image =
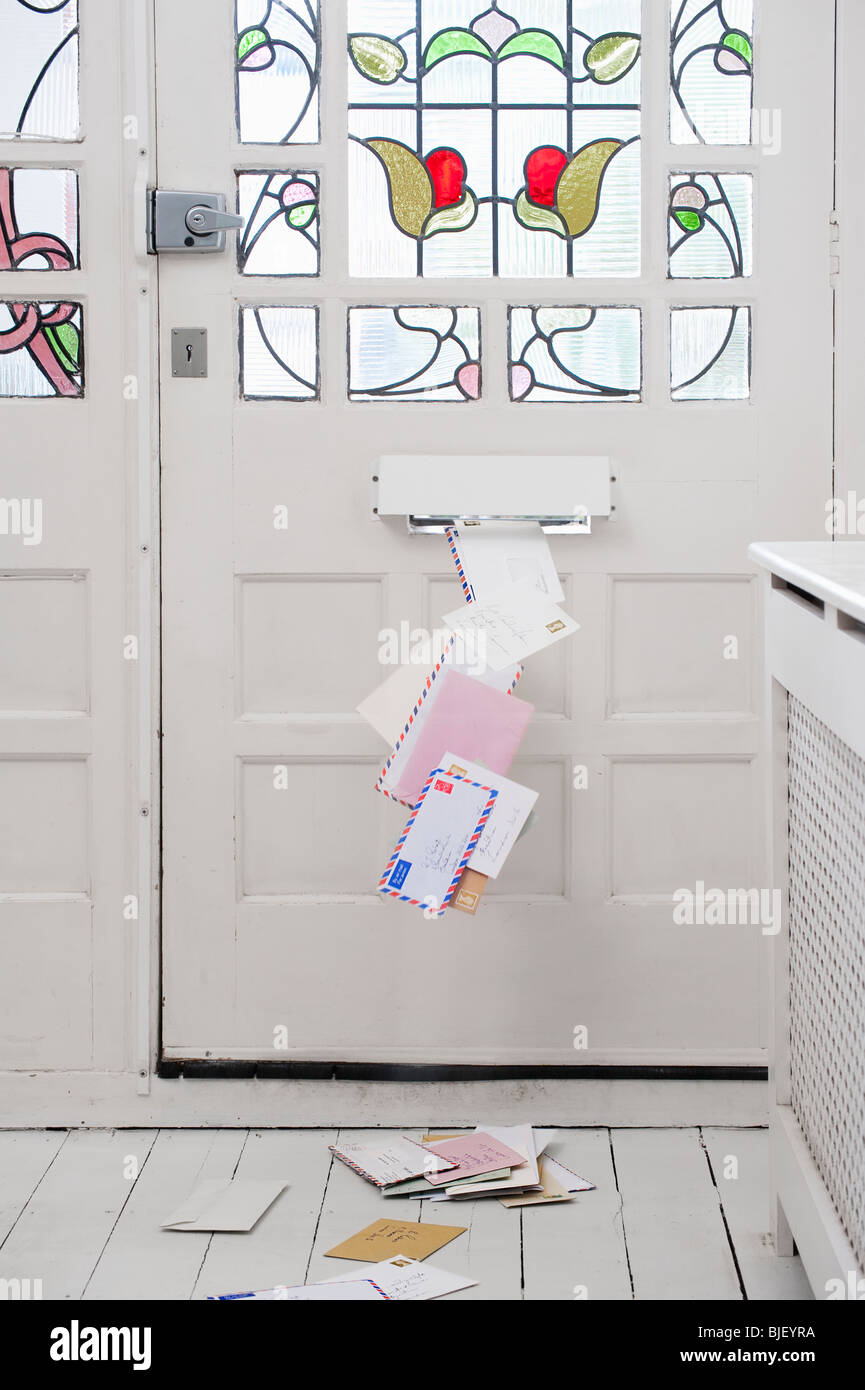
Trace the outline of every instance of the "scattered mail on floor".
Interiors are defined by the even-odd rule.
[[[353,1272],[353,1278],[368,1277],[379,1285],[390,1300],[430,1300],[477,1285],[478,1281],[455,1274],[409,1257],[405,1252],[401,1251],[383,1261],[368,1265]],[[324,1281],[319,1287],[325,1286],[332,1281]]]
[[[272,1180],[202,1180],[184,1202],[161,1224],[164,1230],[204,1232],[224,1231],[229,1232],[250,1231],[288,1185],[286,1181]]]

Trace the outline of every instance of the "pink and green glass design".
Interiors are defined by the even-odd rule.
[[[47,396],[80,397],[84,391],[83,368],[82,305],[59,301],[17,301],[8,299],[0,302],[0,395],[34,397]],[[0,173],[0,271],[43,269],[62,272],[77,265],[77,201],[74,226],[75,250],[61,235],[20,225],[16,204],[16,175],[29,172],[1,168]],[[59,171],[49,170],[47,182],[57,191],[57,181],[49,177]],[[44,206],[46,218],[51,214],[51,191]]]
[[[673,144],[744,145],[751,143],[754,59],[754,0],[674,0],[670,0],[671,31],[670,54],[670,139]]]
[[[316,144],[320,137],[320,92],[321,38],[318,0],[235,0],[235,58],[237,127],[241,143],[278,144]]]

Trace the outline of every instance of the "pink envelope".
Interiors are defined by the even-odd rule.
[[[425,1173],[426,1180],[433,1186],[446,1186],[466,1178],[506,1168],[518,1168],[526,1165],[526,1157],[485,1132],[473,1132],[454,1139],[436,1142],[434,1153],[457,1163],[457,1169],[441,1173]]]
[[[442,754],[449,749],[473,762],[481,763],[492,772],[507,774],[534,710],[534,706],[509,694],[498,691],[476,679],[452,670],[445,670],[441,676],[442,686],[434,703],[418,725],[411,740],[402,745],[399,756],[405,760],[396,781],[390,788],[390,794],[410,805],[414,805],[431,770],[439,766]]]

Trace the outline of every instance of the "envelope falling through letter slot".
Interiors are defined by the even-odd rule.
[[[536,522],[483,522],[447,528],[447,540],[460,583],[464,605],[443,617],[449,637],[433,667],[402,665],[356,708],[392,748],[375,789],[413,811],[380,877],[377,890],[384,896],[423,910],[427,917],[441,917],[448,905],[471,917],[478,911],[489,880],[498,877],[517,842],[535,820],[536,792],[506,777],[528,727],[534,707],[513,694],[525,659],[573,635],[580,627],[560,606],[564,595],[546,538]]]

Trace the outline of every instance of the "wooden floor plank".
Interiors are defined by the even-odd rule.
[[[618,1194],[612,1159],[609,1132],[605,1129],[587,1130],[560,1130],[557,1139],[549,1145],[548,1152],[577,1174],[596,1184],[596,1190],[579,1194],[568,1204],[524,1208],[522,1218],[524,1297],[528,1300],[564,1301],[586,1296],[590,1300],[631,1300],[632,1294]]]
[[[477,1285],[448,1296],[449,1299],[518,1301],[522,1296],[521,1259],[521,1229],[518,1209],[504,1209],[496,1198],[485,1198],[474,1201],[442,1202],[420,1201],[421,1221],[466,1227],[468,1231],[430,1257],[433,1262],[450,1271],[477,1280]],[[450,1129],[431,1132],[457,1133],[462,1131]]]
[[[0,1131],[0,1249],[8,1237],[10,1232],[67,1138],[66,1131]]]
[[[374,1185],[365,1180],[343,1163],[334,1159],[330,1166],[324,1200],[309,1267],[307,1282],[311,1283],[349,1272],[360,1267],[359,1263],[335,1257],[326,1257],[325,1252],[380,1218],[418,1222],[422,1203],[404,1198],[385,1198]],[[348,1140],[381,1137],[382,1130],[340,1130],[338,1138]],[[332,1158],[327,1149],[328,1141],[320,1132],[323,1157]],[[416,1139],[423,1133],[420,1129],[393,1132],[404,1133]]]
[[[766,1129],[726,1129],[706,1128],[703,1137],[729,1229],[748,1299],[760,1301],[770,1300],[813,1301],[813,1295],[799,1257],[778,1257],[769,1234],[769,1137]],[[729,1161],[736,1159],[735,1169]]]
[[[126,1175],[128,1156],[144,1161],[155,1139],[154,1131],[80,1131],[71,1132],[32,1196],[0,1252],[0,1277],[41,1277],[44,1300],[80,1299],[133,1185]]]
[[[180,1300],[190,1298],[212,1237],[209,1233],[162,1231],[159,1225],[182,1203],[200,1180],[232,1177],[248,1135],[244,1130],[199,1130],[160,1130],[86,1291],[86,1299],[106,1298]]]
[[[236,1173],[237,1178],[286,1180],[291,1184],[251,1232],[242,1235],[214,1234],[199,1275],[193,1298],[304,1283],[326,1187],[331,1156],[327,1146],[335,1141],[336,1131],[270,1131],[251,1131]]]
[[[696,1129],[658,1130],[612,1130],[612,1143],[635,1298],[639,1300],[739,1300],[742,1296],[723,1221],[719,1199]]]

